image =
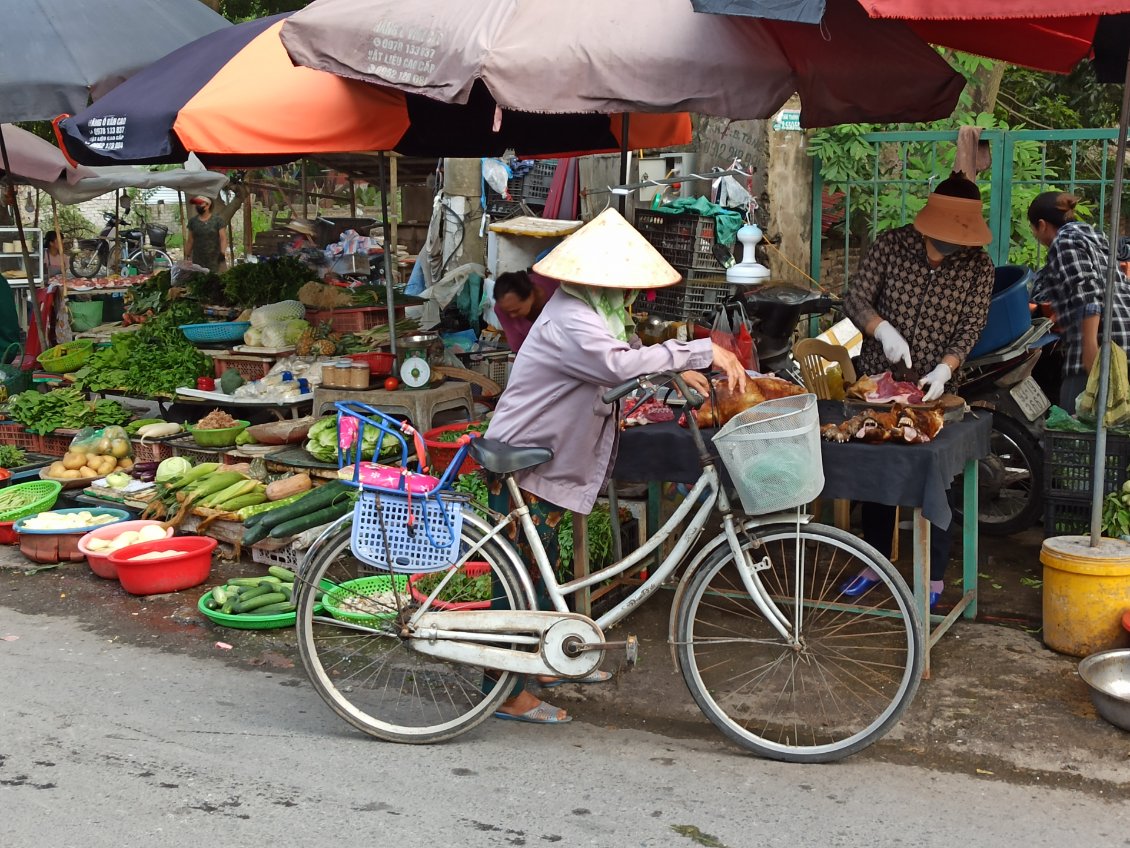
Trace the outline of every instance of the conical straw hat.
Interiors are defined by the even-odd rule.
[[[597,287],[640,290],[671,286],[681,281],[681,275],[658,252],[655,248],[616,211],[610,208],[568,237],[548,255],[532,267],[539,274],[564,282]]]

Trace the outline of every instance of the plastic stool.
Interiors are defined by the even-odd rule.
[[[474,418],[474,407],[470,383],[458,381],[448,381],[432,388],[418,389],[400,389],[390,392],[382,389],[358,390],[315,388],[313,395],[313,409],[315,416],[334,411],[334,402],[352,400],[367,403],[390,415],[405,415],[418,431],[423,432],[432,428],[434,416],[438,412],[459,409],[465,410],[469,420]]]

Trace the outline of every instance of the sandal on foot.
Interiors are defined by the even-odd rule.
[[[520,714],[512,714],[501,711],[494,711],[494,717],[505,720],[542,724],[548,724],[567,723],[572,721],[572,716],[567,715],[563,718],[558,718],[559,709],[539,700],[537,704],[529,710]]]
[[[558,678],[544,683],[540,682],[537,684],[540,688],[547,689],[553,688],[567,684],[596,684],[608,682],[612,677],[612,673],[598,669],[585,677],[577,679],[567,678]]]

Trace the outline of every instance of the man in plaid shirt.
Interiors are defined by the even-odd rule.
[[[1048,249],[1046,265],[1036,273],[1034,296],[1037,301],[1050,303],[1063,330],[1064,366],[1059,406],[1074,414],[1076,398],[1085,388],[1088,376],[1098,353],[1100,324],[1110,257],[1107,238],[1087,224],[1075,220],[1075,207],[1079,199],[1067,193],[1046,192],[1037,196],[1029,207],[1028,216],[1035,238]],[[1113,343],[1130,351],[1130,284],[1117,268],[1111,314]]]

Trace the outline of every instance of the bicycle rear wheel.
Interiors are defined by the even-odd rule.
[[[488,679],[485,668],[428,656],[414,651],[412,638],[404,634],[403,627],[427,596],[401,586],[384,598],[388,606],[387,617],[356,626],[333,619],[328,612],[315,613],[316,599],[325,580],[338,584],[361,577],[383,575],[354,557],[350,548],[350,525],[345,523],[302,570],[302,583],[297,602],[297,634],[300,657],[315,689],[335,713],[361,731],[386,741],[423,744],[445,740],[473,728],[491,715],[512,690],[518,676],[508,672],[492,672]],[[493,541],[463,565],[441,595],[450,604],[480,602],[493,609],[529,609],[529,603],[513,567]],[[483,537],[482,530],[465,520],[462,531],[462,551]]]
[[[791,625],[800,617],[799,644],[794,647],[763,617],[745,588],[728,545],[720,548],[691,577],[677,613],[679,655],[684,678],[699,707],[726,736],[760,756],[790,762],[828,762],[848,756],[880,739],[900,717],[915,695],[923,662],[921,639],[910,591],[889,561],[859,539],[835,528],[811,524],[767,526],[750,532],[761,546],[745,541],[743,546],[753,564],[766,559],[769,567],[758,572],[763,587]],[[858,599],[841,595],[840,586],[868,565],[881,577],[877,585]]]
[[[171,258],[164,251],[147,247],[136,251],[129,256],[127,263],[133,266],[141,274],[149,274],[164,270],[170,270],[172,266]]]

